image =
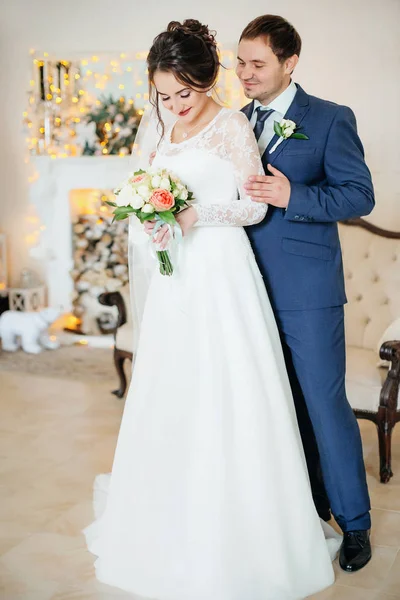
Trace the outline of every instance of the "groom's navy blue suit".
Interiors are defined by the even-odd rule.
[[[369,170],[364,161],[363,147],[357,133],[355,117],[351,109],[307,95],[297,84],[297,93],[285,117],[294,121],[309,140],[286,139],[270,154],[270,150],[278,138],[273,137],[262,158],[264,169],[269,163],[285,175],[291,183],[291,195],[287,210],[270,206],[266,218],[260,224],[246,228],[276,315],[295,401],[315,499],[318,504],[319,487],[317,471],[320,457],[323,477],[333,514],[343,530],[370,529],[370,506],[358,424],[348,403],[345,390],[345,349],[343,305],[346,301],[341,252],[336,222],[370,213],[374,205],[374,193]],[[250,120],[253,111],[253,102],[242,109]]]

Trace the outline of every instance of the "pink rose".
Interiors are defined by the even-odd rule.
[[[144,180],[146,176],[146,174],[145,173],[134,176],[130,179],[131,184],[132,183],[138,183]]]
[[[175,201],[174,197],[172,193],[164,189],[159,189],[155,189],[149,201],[154,207],[158,211],[160,212],[169,210],[175,205]]]

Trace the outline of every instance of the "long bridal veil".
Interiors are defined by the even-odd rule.
[[[151,276],[156,266],[155,258],[149,247],[149,236],[144,233],[143,226],[136,217],[132,215],[129,219],[129,241],[128,250],[130,294],[133,334],[133,353],[135,354],[137,349],[142,317]],[[162,128],[158,118],[156,108],[149,103],[145,108],[135,139],[131,154],[130,171],[135,172],[141,169],[145,170],[148,168],[151,154],[156,151],[162,134]],[[172,125],[176,118],[172,113],[168,111],[159,103],[159,109],[164,125],[165,132]]]

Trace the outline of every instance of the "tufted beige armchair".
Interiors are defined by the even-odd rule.
[[[343,254],[346,288],[348,300],[345,310],[347,357],[346,389],[349,401],[357,417],[373,421],[377,425],[380,457],[380,482],[387,483],[392,476],[391,461],[391,437],[394,426],[400,419],[400,411],[398,403],[400,375],[400,334],[394,339],[385,339],[385,330],[400,317],[400,233],[387,231],[376,227],[361,219],[341,223],[339,229]]]

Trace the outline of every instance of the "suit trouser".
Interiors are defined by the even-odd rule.
[[[370,504],[363,459],[361,437],[357,421],[346,397],[345,384],[345,355],[344,310],[342,306],[311,310],[275,311],[282,342],[306,456],[315,503],[324,496],[324,487],[318,472],[320,459],[323,479],[333,515],[343,531],[370,529]]]

